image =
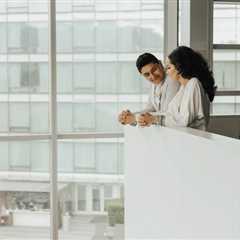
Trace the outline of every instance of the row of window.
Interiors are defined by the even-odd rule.
[[[110,143],[112,142],[101,143],[65,142],[61,141],[58,144],[58,171],[61,173],[80,173],[103,174],[123,174],[124,165],[123,148],[122,143]],[[1,157],[0,166],[0,171],[22,171],[45,172],[49,172],[49,143],[45,141],[40,142],[31,142],[0,142],[0,153]]]
[[[99,93],[117,93],[115,94],[137,93],[148,92],[149,82],[138,79],[139,74],[138,73],[134,62],[103,62],[93,63],[89,62],[87,63],[58,63],[57,68],[57,77],[58,93],[88,93],[92,94]],[[0,68],[1,73],[0,80],[0,93],[47,93],[49,88],[48,75],[48,63],[1,63]]]
[[[124,103],[58,103],[58,128],[60,132],[74,132],[79,131],[84,132],[88,131],[97,132],[119,132],[122,126],[118,123],[117,118],[118,113],[123,109],[130,109],[134,111],[137,111],[142,108],[141,103],[129,103]],[[30,103],[12,102],[10,103],[0,103],[0,132],[21,132],[44,133],[49,132],[49,107],[48,103]]]
[[[136,10],[140,11],[141,10],[156,10],[156,8],[163,9],[162,4],[163,6],[163,0],[133,0],[135,1],[129,0],[96,0],[98,1],[90,0],[56,0],[56,12],[83,12],[106,11],[119,11]],[[48,12],[48,0],[1,0],[0,7],[0,13],[7,14],[16,13],[44,13]]]
[[[133,111],[138,111],[142,109],[145,104],[139,101],[138,103],[130,102],[118,102],[114,103],[110,102],[84,103],[85,102],[77,103],[58,103],[58,132],[119,132],[122,130],[122,126],[118,123],[117,118],[119,112],[124,109],[130,109]],[[47,102],[12,102],[8,103],[0,103],[0,132],[4,133],[8,132],[13,133],[23,132],[28,133],[45,133],[49,132],[49,106]],[[213,115],[222,114],[240,114],[240,98],[236,97],[216,97],[213,107]]]
[[[62,93],[103,94],[134,94],[147,93],[149,88],[149,83],[138,76],[139,76],[134,62],[102,62],[90,63],[58,63],[57,68],[57,81],[58,93]],[[1,73],[0,80],[0,93],[48,93],[49,86],[48,77],[48,63],[1,63],[0,68]],[[227,61],[214,61],[214,74],[218,88],[219,89],[240,89],[240,81],[238,81],[240,74],[240,62],[237,57],[233,62],[234,56]]]
[[[144,51],[146,48],[149,51],[158,51],[162,52],[163,46],[163,31],[158,27],[163,24],[161,20],[144,20],[144,24],[139,21],[126,21],[122,20],[116,21],[97,21],[68,22],[57,22],[57,52],[62,53],[107,52],[129,52]],[[7,23],[0,23],[0,53],[30,53],[28,54],[44,53],[48,52],[48,22],[31,22],[15,23],[9,22]]]

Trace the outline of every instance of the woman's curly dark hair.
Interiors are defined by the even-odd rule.
[[[174,50],[170,53],[168,57],[171,62],[175,67],[176,69],[182,76],[184,78],[191,79],[189,78],[195,77],[200,81],[211,102],[213,101],[215,94],[215,81],[213,77],[213,73],[210,70],[206,61],[201,54],[188,47],[184,46],[180,46]]]

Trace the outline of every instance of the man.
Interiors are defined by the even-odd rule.
[[[160,60],[159,60],[153,55],[149,53],[144,53],[138,57],[136,62],[136,66],[139,72],[144,78],[152,83],[152,87],[148,102],[146,108],[141,111],[137,113],[133,113],[128,110],[122,111],[119,115],[118,119],[121,124],[139,125],[143,127],[145,126],[149,126],[152,124],[162,124],[159,122],[158,113],[161,112],[165,112],[169,103],[176,94],[179,88],[179,82],[172,80],[166,76],[163,66]]]

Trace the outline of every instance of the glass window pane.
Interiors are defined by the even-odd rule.
[[[235,90],[240,89],[240,83],[239,79],[240,75],[240,51],[232,50],[214,50],[213,58],[214,64],[213,66],[214,74],[216,82],[217,87],[218,85],[218,90]]]
[[[47,93],[49,90],[48,67],[48,63],[38,63],[37,66],[34,62],[34,64],[30,64],[30,77],[33,77],[34,80],[30,81],[30,84],[32,81],[33,86],[34,86],[35,83],[35,87],[33,87],[32,86],[32,91],[43,93]],[[39,82],[39,86],[38,87],[37,82]],[[38,79],[39,77],[39,81]]]
[[[27,37],[26,30],[26,24],[24,23],[8,23],[8,37],[7,35],[8,51],[10,53],[20,53],[24,51],[27,52],[27,45],[24,46],[24,45],[27,41],[28,35]]]
[[[161,20],[147,20],[149,21],[145,21],[142,23],[141,34],[141,50],[146,51],[156,52],[163,51],[163,29],[164,28],[158,27],[163,25],[163,21]]]
[[[0,73],[1,71],[0,80],[0,91],[1,93],[5,93],[8,92],[8,85],[7,70],[7,64],[3,63],[1,63],[0,66]]]
[[[116,51],[117,35],[117,27],[115,22],[110,22],[100,21],[95,24],[97,24],[96,29],[96,51],[99,52],[114,52]]]
[[[92,191],[93,198],[92,202],[93,206],[93,211],[100,211],[100,189],[96,188],[95,187]]]
[[[36,132],[47,133],[49,128],[49,117],[48,115],[49,111],[48,107],[48,103],[31,103],[31,132]],[[41,117],[41,118],[39,117],[40,115]]]
[[[0,0],[0,73],[0,132],[9,135],[24,135],[43,133],[49,132],[49,100],[48,89],[49,89],[48,72],[48,0]],[[27,237],[31,239],[45,238],[50,240],[50,206],[49,195],[50,191],[49,182],[49,140],[35,141],[27,141],[21,138],[21,141],[0,142],[0,153],[1,157],[0,166],[0,212],[1,224],[0,238],[13,239],[23,239]],[[4,222],[1,220],[4,213]],[[20,232],[15,230],[20,228]],[[39,229],[45,229],[40,232]]]
[[[79,211],[83,211],[86,210],[86,200],[87,202],[86,195],[86,186],[78,185],[78,209]]]
[[[58,92],[63,93],[72,93],[73,91],[72,87],[73,77],[73,71],[72,64],[70,63],[58,63],[57,68],[57,82]]]
[[[95,65],[92,63],[74,63],[73,68],[74,66],[73,73],[73,85],[74,91],[84,93],[93,93],[93,92],[95,89]]]
[[[29,6],[29,12],[34,13],[47,13],[48,11],[48,0],[33,0],[35,1],[30,1],[28,2]]]
[[[104,188],[104,198],[107,199],[111,199],[113,194],[112,186],[110,185],[105,185]]]
[[[95,172],[96,167],[95,156],[95,144],[93,143],[76,143],[74,144],[75,154],[75,167],[76,171],[81,172],[86,172],[84,173],[91,172]]]
[[[60,0],[56,0],[56,12],[59,13],[72,12],[72,1],[68,1],[66,0],[64,1]]]
[[[22,1],[14,0],[8,0],[7,3],[8,12],[11,13],[22,13],[27,12],[28,4],[27,5],[27,0],[20,0]]]
[[[7,171],[9,168],[9,161],[8,163],[9,154],[8,143],[6,142],[0,142],[0,154],[1,158],[0,165],[0,171]]]
[[[124,149],[124,145],[123,143],[119,143],[118,146],[118,152],[119,150],[118,155],[119,153],[118,157],[119,161],[119,166],[118,171],[119,169],[119,174],[124,174],[125,164]]]
[[[12,132],[29,132],[30,130],[30,107],[28,103],[10,103],[10,107],[9,118],[10,116],[9,123],[9,131]]]
[[[21,23],[8,23],[8,49],[9,53],[47,53],[48,49],[48,27],[47,23],[42,22],[30,23],[25,22]]]
[[[0,132],[8,132],[8,103],[5,103],[1,102],[0,105]]]
[[[131,93],[140,93],[140,89],[141,83],[136,77],[140,73],[138,73],[134,62],[122,62],[118,64],[119,68],[119,83],[118,87],[119,93],[124,93],[122,94]]]
[[[132,21],[120,21],[118,27],[118,40],[119,38],[118,45],[118,50],[121,52],[135,52],[140,50],[141,32],[141,28],[139,27],[140,23],[138,22]]]
[[[240,44],[240,3],[225,3],[223,2],[219,3],[215,2],[214,5],[214,43],[217,44]]]
[[[7,0],[4,0],[0,1],[0,14],[6,13],[7,9]]]
[[[96,145],[96,151],[97,165],[97,169],[99,173],[111,174],[118,173],[118,152],[117,144],[115,143],[100,143]]]
[[[36,141],[31,143],[31,171],[36,172],[48,172],[49,170],[49,164],[50,158],[49,153],[50,155],[49,146],[49,142],[47,141]]]
[[[213,107],[213,115],[239,115],[240,113],[240,98],[237,96],[217,96],[214,98]]]
[[[84,21],[82,22],[74,22],[73,25],[73,42],[74,52],[83,52],[94,51],[95,49],[95,29],[94,22],[90,22]]]
[[[95,1],[89,0],[83,0],[63,1],[57,0],[57,14],[58,62],[58,130],[66,132],[85,132],[89,133],[102,132],[122,132],[122,127],[117,121],[118,112],[125,108],[133,111],[142,109],[148,93],[149,85],[145,80],[141,79],[135,65],[136,57],[145,51],[151,51],[163,56],[163,9],[164,1],[160,0],[143,1],[137,0],[112,1],[104,0]],[[113,198],[122,198],[120,182],[115,177],[119,174],[123,174],[124,165],[123,152],[123,142],[119,143],[117,139],[107,139],[69,139],[65,141],[60,141],[58,152],[59,179],[68,178],[69,184],[65,186],[59,197],[63,211],[63,228],[75,221],[74,217],[68,223],[67,219],[82,213],[92,217],[92,222],[98,221],[94,214],[106,214],[107,209],[105,205],[104,192],[106,178],[111,181],[109,193],[105,192],[110,202]],[[108,222],[103,215],[104,223]],[[96,232],[98,232],[98,224],[96,224]],[[96,173],[98,177],[96,182]]]
[[[73,143],[71,143],[62,141],[58,143],[58,171],[62,173],[66,173],[68,172],[72,173],[75,171],[73,163]]]
[[[43,22],[39,22],[35,23],[32,22],[28,24],[28,29],[25,30],[28,31],[29,36],[27,44],[28,49],[29,47],[29,52],[32,53],[47,53],[48,51],[48,24]]]
[[[9,148],[9,166],[11,170],[30,170],[30,146],[29,142],[11,142]]]
[[[6,53],[7,51],[7,27],[6,23],[0,23],[0,54]]]
[[[46,93],[48,90],[48,65],[44,63],[16,63],[12,64],[8,64],[8,76],[10,87],[10,91],[13,92],[39,92]]]
[[[117,64],[115,63],[101,62],[103,63],[97,63],[96,66],[96,92],[99,93],[116,93],[117,91]]]
[[[90,103],[75,103],[73,107],[73,126],[74,130],[81,131],[87,131],[91,130],[94,131],[95,127],[95,108],[94,104]]]
[[[71,23],[59,22],[57,24],[57,30],[56,28],[57,34],[57,52],[60,53],[71,53],[72,51],[72,25]]]
[[[28,74],[27,70],[28,68],[28,64],[9,64],[8,67],[8,76],[10,88],[10,91],[13,92],[25,91],[26,93],[28,90]]]
[[[117,118],[118,113],[117,110],[117,104],[111,103],[100,103],[96,104],[96,127],[97,131],[102,132],[116,131],[117,132],[120,126],[118,123]]]
[[[73,129],[73,105],[70,103],[58,103],[58,126],[59,132],[71,132]]]

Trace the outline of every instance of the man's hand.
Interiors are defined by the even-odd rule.
[[[135,122],[136,122],[136,120],[135,115],[128,110],[124,110],[126,111],[123,111],[119,114],[118,119],[119,122],[124,125],[127,124],[131,124]]]
[[[138,125],[142,127],[144,127],[149,126],[153,124],[155,120],[155,117],[149,113],[144,113],[140,115],[137,119]]]

